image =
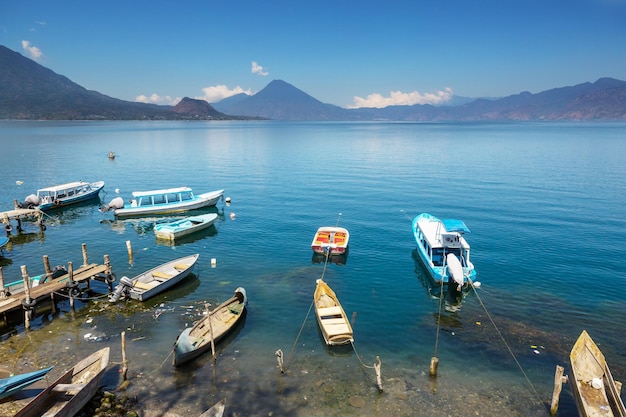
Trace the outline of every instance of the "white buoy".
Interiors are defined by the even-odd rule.
[[[236,216],[234,212],[231,212],[230,214],[230,218],[231,220],[235,220]]]
[[[19,180],[17,180],[16,183],[18,185],[22,185],[23,183],[23,181]]]
[[[226,197],[225,199],[225,203],[229,205],[231,203],[231,199],[230,197]]]
[[[120,191],[119,188],[116,188],[115,191],[116,194],[119,194]]]
[[[214,268],[216,267],[216,258],[211,258],[211,267]]]
[[[473,282],[473,286],[476,288],[479,288],[481,286],[481,282],[475,281],[477,282]]]

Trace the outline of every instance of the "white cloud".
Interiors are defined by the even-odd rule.
[[[389,97],[385,97],[377,93],[370,94],[365,99],[357,96],[353,97],[354,105],[347,108],[359,108],[363,107],[374,108],[383,108],[388,106],[397,105],[431,104],[436,105],[444,103],[450,100],[453,96],[453,92],[451,88],[447,88],[433,93],[428,93],[422,94],[416,91],[408,93],[404,93],[400,91],[391,91]]]
[[[22,43],[22,47],[25,52],[31,59],[35,60],[39,60],[43,57],[43,53],[39,48],[34,46],[30,44],[30,42],[26,40],[22,40],[21,45]]]
[[[144,103],[164,105],[176,105],[182,98],[174,98],[170,96],[160,96],[154,92],[152,95],[148,96],[144,95],[140,95],[135,98],[135,101]]]
[[[263,66],[257,65],[259,64],[255,61],[252,61],[251,65],[252,65],[251,71],[253,74],[257,74],[260,76],[264,76],[262,77],[269,75],[269,72],[265,71],[264,70]]]
[[[223,99],[237,94],[244,93],[248,95],[252,94],[251,90],[245,90],[239,86],[238,86],[230,90],[226,85],[216,85],[203,88],[203,96],[195,97],[196,99],[205,100],[210,103],[214,103],[218,102]]]

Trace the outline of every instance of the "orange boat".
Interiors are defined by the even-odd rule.
[[[327,251],[330,251],[330,255],[340,255],[346,253],[349,242],[349,233],[347,229],[341,227],[331,226],[327,226],[325,227],[320,227],[316,233],[311,244],[312,249],[315,253],[326,254]]]

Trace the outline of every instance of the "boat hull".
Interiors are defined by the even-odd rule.
[[[155,296],[160,293],[165,291],[181,282],[192,272],[200,254],[196,254],[168,262],[150,270],[132,279],[133,285],[129,292],[129,298],[140,301],[144,301]]]
[[[312,241],[311,247],[314,252],[320,254],[326,254],[328,250],[331,255],[342,255],[346,253],[348,248],[350,235],[347,229],[340,227],[325,226],[318,228]]]
[[[235,295],[221,304],[192,326],[184,330],[177,339],[174,346],[174,357],[173,362],[174,366],[180,366],[203,354],[211,348],[211,337],[213,340],[213,345],[215,345],[231,332],[235,328],[245,315],[246,311],[247,297],[245,290],[240,287],[235,290]]]
[[[44,378],[53,367],[48,367],[50,368],[42,369],[37,371],[16,375],[6,378],[0,379],[0,399],[8,397],[30,385]]]
[[[575,398],[580,415],[584,417],[609,416],[615,416],[622,417],[626,416],[626,410],[604,356],[587,332],[583,330],[570,354],[570,361],[572,374],[568,380],[570,387]]]
[[[183,212],[216,205],[220,198],[222,198],[224,190],[220,190],[214,192],[201,194],[196,196],[195,195],[193,200],[173,203],[166,203],[133,207],[129,205],[119,209],[114,209],[114,215],[121,218],[146,215],[151,214],[167,214]]]
[[[50,210],[86,201],[96,198],[105,185],[103,181],[97,181],[89,184],[89,190],[83,193],[75,194],[74,196],[57,198],[47,203],[43,203],[36,207],[43,211]]]
[[[337,346],[349,344],[354,341],[352,328],[347,316],[335,293],[322,279],[318,279],[314,295],[315,311],[319,327],[326,344],[330,346]]]
[[[212,213],[198,216],[192,216],[170,223],[157,224],[154,228],[155,235],[159,239],[174,240],[206,229],[213,225],[218,216],[217,214]]]
[[[433,258],[428,252],[425,246],[427,240],[425,236],[430,234],[430,241],[434,240],[433,236],[432,228],[439,230],[437,239],[441,242],[437,245],[431,243],[433,250],[444,250],[444,245],[442,236],[448,235],[442,222],[437,218],[423,212],[412,220],[412,229],[417,248],[417,252],[420,259],[432,280],[438,283],[447,283],[450,277],[445,268],[443,257],[440,262],[435,262]],[[469,259],[466,266],[462,266],[463,283],[465,284],[475,280],[477,274]],[[451,250],[457,249],[466,250],[469,254],[469,246],[463,237],[459,235],[459,245]]]
[[[102,377],[108,365],[110,348],[106,347],[96,352],[79,362],[71,369],[40,393],[13,417],[38,417],[43,416],[66,417],[72,417],[80,411],[95,394],[99,386]]]

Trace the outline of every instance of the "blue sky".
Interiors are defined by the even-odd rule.
[[[256,93],[274,79],[282,79],[323,102],[349,107],[443,102],[453,94],[468,97],[500,97],[526,91],[534,92],[610,77],[626,80],[626,0],[455,0],[355,1],[347,0],[231,1],[196,0],[180,1],[112,0],[106,1],[0,0],[0,43],[91,90],[124,100],[174,104],[182,97],[202,98],[212,103],[237,92]]]

